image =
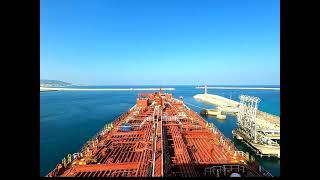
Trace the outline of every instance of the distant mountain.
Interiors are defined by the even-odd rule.
[[[70,86],[73,84],[57,80],[40,80],[40,86],[43,87],[59,87]]]

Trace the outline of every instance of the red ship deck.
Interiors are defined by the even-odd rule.
[[[237,172],[243,176],[261,176],[262,174],[256,161],[250,161],[243,152],[238,151],[233,145],[230,140],[226,139],[220,131],[211,124],[207,123],[203,118],[189,108],[181,101],[173,98],[171,94],[165,94],[161,93],[149,93],[141,94],[137,100],[137,104],[124,114],[118,118],[111,124],[105,127],[83,147],[80,153],[76,153],[66,158],[64,162],[59,164],[48,176],[100,177],[119,177],[123,176],[127,177],[188,176],[225,176],[229,175],[233,172]]]

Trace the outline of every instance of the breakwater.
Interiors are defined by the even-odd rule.
[[[40,87],[40,91],[158,91],[161,89],[159,88],[54,88]],[[163,90],[175,90],[175,88],[160,88]]]
[[[276,88],[260,87],[207,87],[207,89],[223,89],[238,90],[280,90],[280,88]],[[196,89],[205,89],[205,87],[196,87]]]

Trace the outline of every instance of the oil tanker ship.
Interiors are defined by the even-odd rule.
[[[239,176],[243,177],[250,176],[272,176],[269,172],[264,169],[257,161],[246,153],[237,150],[233,143],[222,134],[213,124],[208,122],[184,104],[182,100],[173,98],[172,94],[164,93],[160,88],[160,92],[146,93],[139,94],[135,105],[111,123],[104,126],[100,132],[99,132],[82,147],[81,151],[73,154],[69,154],[46,176],[51,177],[64,176],[73,177],[163,177],[178,176],[183,177],[206,176],[220,177]]]

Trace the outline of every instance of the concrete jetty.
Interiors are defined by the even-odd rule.
[[[202,94],[198,94],[194,96],[196,100],[212,104],[213,104],[219,107],[216,108],[222,111],[222,112],[231,113],[236,113],[239,111],[239,107],[240,103],[236,101],[217,95],[210,94],[206,93]],[[280,127],[280,117],[264,112],[257,110],[257,121],[260,127],[270,129],[279,129]]]
[[[220,96],[211,94],[198,94],[194,96],[194,98],[201,101],[205,101],[212,104],[219,106],[226,106],[237,107],[239,106],[239,102]]]

